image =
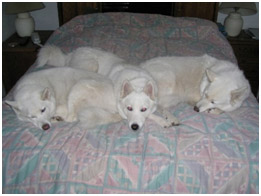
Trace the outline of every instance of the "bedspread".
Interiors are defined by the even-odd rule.
[[[136,132],[130,131],[125,121],[103,125],[93,129],[87,130],[80,129],[76,123],[61,122],[54,124],[50,130],[46,131],[39,130],[29,123],[22,122],[17,119],[14,112],[6,105],[2,104],[2,181],[3,193],[259,193],[259,114],[257,101],[252,94],[239,109],[233,112],[217,115],[194,112],[192,106],[184,103],[168,109],[182,122],[180,126],[164,129],[151,120],[147,120],[142,131]],[[134,64],[156,56],[175,55],[181,56],[200,55],[206,53],[215,57],[236,62],[231,46],[218,30],[216,25],[210,21],[194,18],[176,18],[162,15],[121,13],[102,13],[79,16],[75,18],[55,31],[47,42],[61,47],[64,52],[68,52],[80,46],[93,46],[112,52]],[[11,98],[13,93],[9,93],[6,97]]]

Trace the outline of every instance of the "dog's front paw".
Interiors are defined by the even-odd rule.
[[[50,119],[53,121],[57,121],[57,122],[61,121],[65,121],[64,120],[61,116],[55,116]]]
[[[168,124],[170,124],[170,126],[176,126],[180,125],[180,123],[178,119],[169,112],[168,111],[164,111],[164,113],[163,114]]]
[[[219,114],[223,113],[223,111],[217,108],[213,108],[206,110],[206,112],[211,114],[215,114],[219,115]]]
[[[180,125],[180,123],[178,119],[176,117],[172,116],[168,116],[164,119],[166,119],[166,123],[164,127],[165,128],[170,128],[168,127],[176,126]]]

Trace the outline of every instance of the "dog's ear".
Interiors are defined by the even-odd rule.
[[[151,100],[155,100],[155,93],[153,85],[151,81],[148,81],[144,88],[143,87],[143,92],[150,97]]]
[[[47,88],[45,88],[42,92],[41,98],[44,102],[44,100],[49,100],[51,96],[51,93],[49,89]]]
[[[243,95],[247,89],[247,87],[244,87],[231,91],[231,96],[230,103],[233,105],[242,95],[243,97]]]
[[[217,76],[217,74],[209,69],[206,69],[206,75],[209,81],[209,82],[213,82],[214,80]]]
[[[134,90],[132,86],[128,80],[125,80],[123,83],[121,90],[120,98],[123,98],[130,94],[133,90]]]
[[[19,106],[18,105],[16,101],[10,101],[6,100],[5,103],[11,107],[12,107],[12,108],[16,113],[20,112]]]

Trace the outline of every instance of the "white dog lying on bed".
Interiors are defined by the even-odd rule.
[[[159,89],[159,105],[166,107],[172,106],[182,102],[186,102],[194,106],[194,110],[198,112],[206,112],[215,114],[219,114],[223,112],[229,112],[239,108],[244,100],[249,96],[250,90],[249,82],[246,79],[243,74],[239,69],[238,66],[227,61],[219,60],[208,55],[202,55],[204,56],[192,57],[158,57],[147,61],[141,64],[141,67],[150,72],[157,82]]]
[[[67,103],[70,103],[70,98],[73,101],[75,95],[71,95],[72,88],[80,81],[84,79],[86,84],[91,83],[88,81],[105,81],[104,83],[111,82],[105,78],[100,75],[85,71],[85,70],[71,68],[69,67],[61,67],[59,68],[52,68],[34,72],[24,76],[18,83],[15,88],[14,95],[14,101],[4,101],[11,106],[17,115],[20,120],[30,122],[41,129],[46,130],[50,128],[52,119],[57,120],[66,120],[67,116]]]

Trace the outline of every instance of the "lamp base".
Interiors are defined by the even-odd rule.
[[[21,13],[17,14],[17,19],[16,17],[15,25],[17,33],[20,37],[24,37],[31,36],[32,32],[33,33],[35,26],[34,20],[33,19],[28,12],[24,13]]]
[[[231,12],[225,20],[224,25],[225,26],[225,30],[229,36],[234,37],[239,35],[242,29],[243,25],[243,20],[240,14],[236,12]]]

